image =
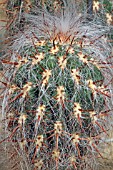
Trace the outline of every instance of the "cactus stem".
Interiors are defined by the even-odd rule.
[[[96,121],[95,122],[103,131],[103,133],[104,131],[106,135],[109,136],[105,129]]]

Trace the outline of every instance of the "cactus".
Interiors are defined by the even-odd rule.
[[[2,58],[2,62],[4,66],[5,73],[4,80],[2,83],[5,87],[2,111],[7,123],[7,129],[10,133],[8,137],[4,140],[10,140],[17,148],[19,153],[24,155],[30,164],[31,169],[44,170],[57,170],[86,169],[94,167],[93,162],[98,157],[103,157],[99,149],[99,143],[102,142],[102,134],[107,135],[107,129],[106,122],[111,108],[109,104],[112,98],[111,89],[112,77],[110,77],[112,70],[112,64],[110,61],[110,48],[105,39],[104,36],[109,31],[109,27],[102,26],[100,21],[96,25],[95,20],[88,22],[86,18],[86,14],[83,16],[76,13],[74,5],[68,5],[65,9],[58,14],[52,15],[44,9],[44,11],[40,9],[36,10],[34,15],[27,15],[26,17],[29,25],[23,33],[19,33],[15,39],[13,44],[10,45],[10,52],[8,52],[9,59]]]

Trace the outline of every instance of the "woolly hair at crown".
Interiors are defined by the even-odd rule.
[[[70,39],[74,39],[76,42],[76,39],[84,39],[84,43],[90,43],[90,45],[86,46],[85,49],[86,50],[90,53],[94,53],[94,56],[97,56],[103,60],[109,55],[110,49],[109,45],[103,37],[104,37],[104,35],[108,34],[110,30],[110,27],[102,25],[100,20],[96,24],[95,20],[89,21],[87,19],[87,13],[82,14],[78,14],[76,9],[76,5],[73,0],[71,0],[70,3],[65,4],[65,6],[61,12],[52,14],[50,13],[45,9],[41,9],[37,7],[33,10],[33,14],[26,14],[25,17],[29,24],[25,27],[24,33],[19,32],[17,36],[15,38],[13,45],[11,46],[12,50],[16,51],[16,52],[20,53],[24,50],[24,46],[28,47],[33,46],[32,39],[34,38],[34,34],[38,39],[42,38],[52,40],[56,39],[57,36],[62,38],[65,42],[68,37],[70,37]],[[99,51],[101,47],[103,50]]]

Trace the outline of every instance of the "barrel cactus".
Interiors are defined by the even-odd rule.
[[[8,59],[3,58],[2,62],[4,66],[5,73],[3,85],[5,87],[2,111],[6,121],[7,128],[9,135],[6,139],[12,142],[17,149],[19,154],[27,158],[30,169],[45,170],[60,170],[87,169],[93,167],[93,163],[97,157],[103,157],[99,149],[99,143],[102,142],[102,134],[107,134],[106,124],[111,107],[109,105],[112,96],[111,87],[112,78],[110,76],[111,72],[110,49],[104,36],[109,31],[109,27],[102,26],[100,22],[96,23],[94,20],[90,21],[87,20],[86,15],[78,15],[75,10],[74,6],[69,5],[61,10],[60,13],[54,15],[40,9],[36,10],[33,15],[27,15],[26,18],[28,24],[23,32],[20,32],[15,38],[13,44],[10,44],[8,51]]]

